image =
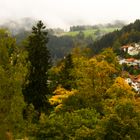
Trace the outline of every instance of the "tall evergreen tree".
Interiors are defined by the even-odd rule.
[[[24,96],[25,100],[28,104],[33,104],[35,108],[39,113],[42,111],[47,111],[48,106],[49,108],[49,104],[47,98],[47,97],[49,94],[48,84],[47,82],[48,78],[48,74],[47,72],[50,67],[51,62],[50,59],[50,54],[46,46],[47,42],[48,42],[48,38],[47,34],[48,34],[45,29],[46,28],[42,22],[43,21],[39,21],[36,26],[33,26],[32,31],[32,35],[29,36],[28,41],[27,49],[28,53],[28,58],[30,62],[30,67],[27,83],[24,88],[23,91]]]
[[[74,68],[74,64],[72,59],[72,55],[70,54],[68,54],[64,60],[64,65],[62,67],[61,72],[60,70],[59,82],[62,86],[63,87],[68,90],[70,90],[75,87],[75,81],[74,83],[75,79],[75,78],[73,74],[72,73],[72,69]]]

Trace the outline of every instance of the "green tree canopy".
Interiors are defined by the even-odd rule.
[[[27,83],[24,88],[23,91],[25,99],[25,100],[28,104],[32,103],[34,105],[35,109],[39,111],[39,112],[43,111],[47,111],[48,107],[49,107],[48,100],[47,98],[50,93],[48,87],[48,70],[50,67],[51,62],[50,61],[50,54],[46,46],[47,41],[48,43],[48,38],[47,33],[45,29],[46,28],[42,22],[43,21],[39,21],[36,26],[33,26],[32,30],[32,34],[29,36],[28,41],[27,49],[28,53],[28,59],[30,62],[30,66],[29,75],[27,78]]]

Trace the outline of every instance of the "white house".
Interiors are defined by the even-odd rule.
[[[129,45],[131,44],[123,46],[121,48],[123,51],[128,53],[128,54],[133,56],[138,54],[140,51],[140,44],[135,43],[133,44]]]
[[[126,83],[130,85],[136,92],[140,93],[140,75],[136,75],[138,76],[133,76],[129,78],[127,78],[125,79]]]
[[[119,58],[119,63],[120,65],[125,64],[127,64],[129,66],[136,66],[140,67],[140,60],[132,58],[125,59],[123,58],[124,59]]]
[[[119,59],[119,64],[121,65],[125,63],[127,63],[126,60],[127,59]]]

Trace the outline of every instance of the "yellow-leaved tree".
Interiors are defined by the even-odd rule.
[[[76,90],[74,90],[74,89],[70,91],[63,88],[64,87],[58,86],[56,90],[55,89],[54,94],[49,100],[49,101],[51,105],[55,105],[56,107],[55,106],[55,110],[56,112],[59,108],[60,110],[63,104],[63,100],[67,99],[68,97],[74,94],[76,94]]]

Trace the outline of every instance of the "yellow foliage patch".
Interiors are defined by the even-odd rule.
[[[58,86],[56,90],[54,92],[55,95],[50,98],[49,101],[51,105],[58,105],[62,104],[62,101],[67,98],[71,95],[75,94],[76,92],[76,90],[69,91],[65,89],[60,86]]]

